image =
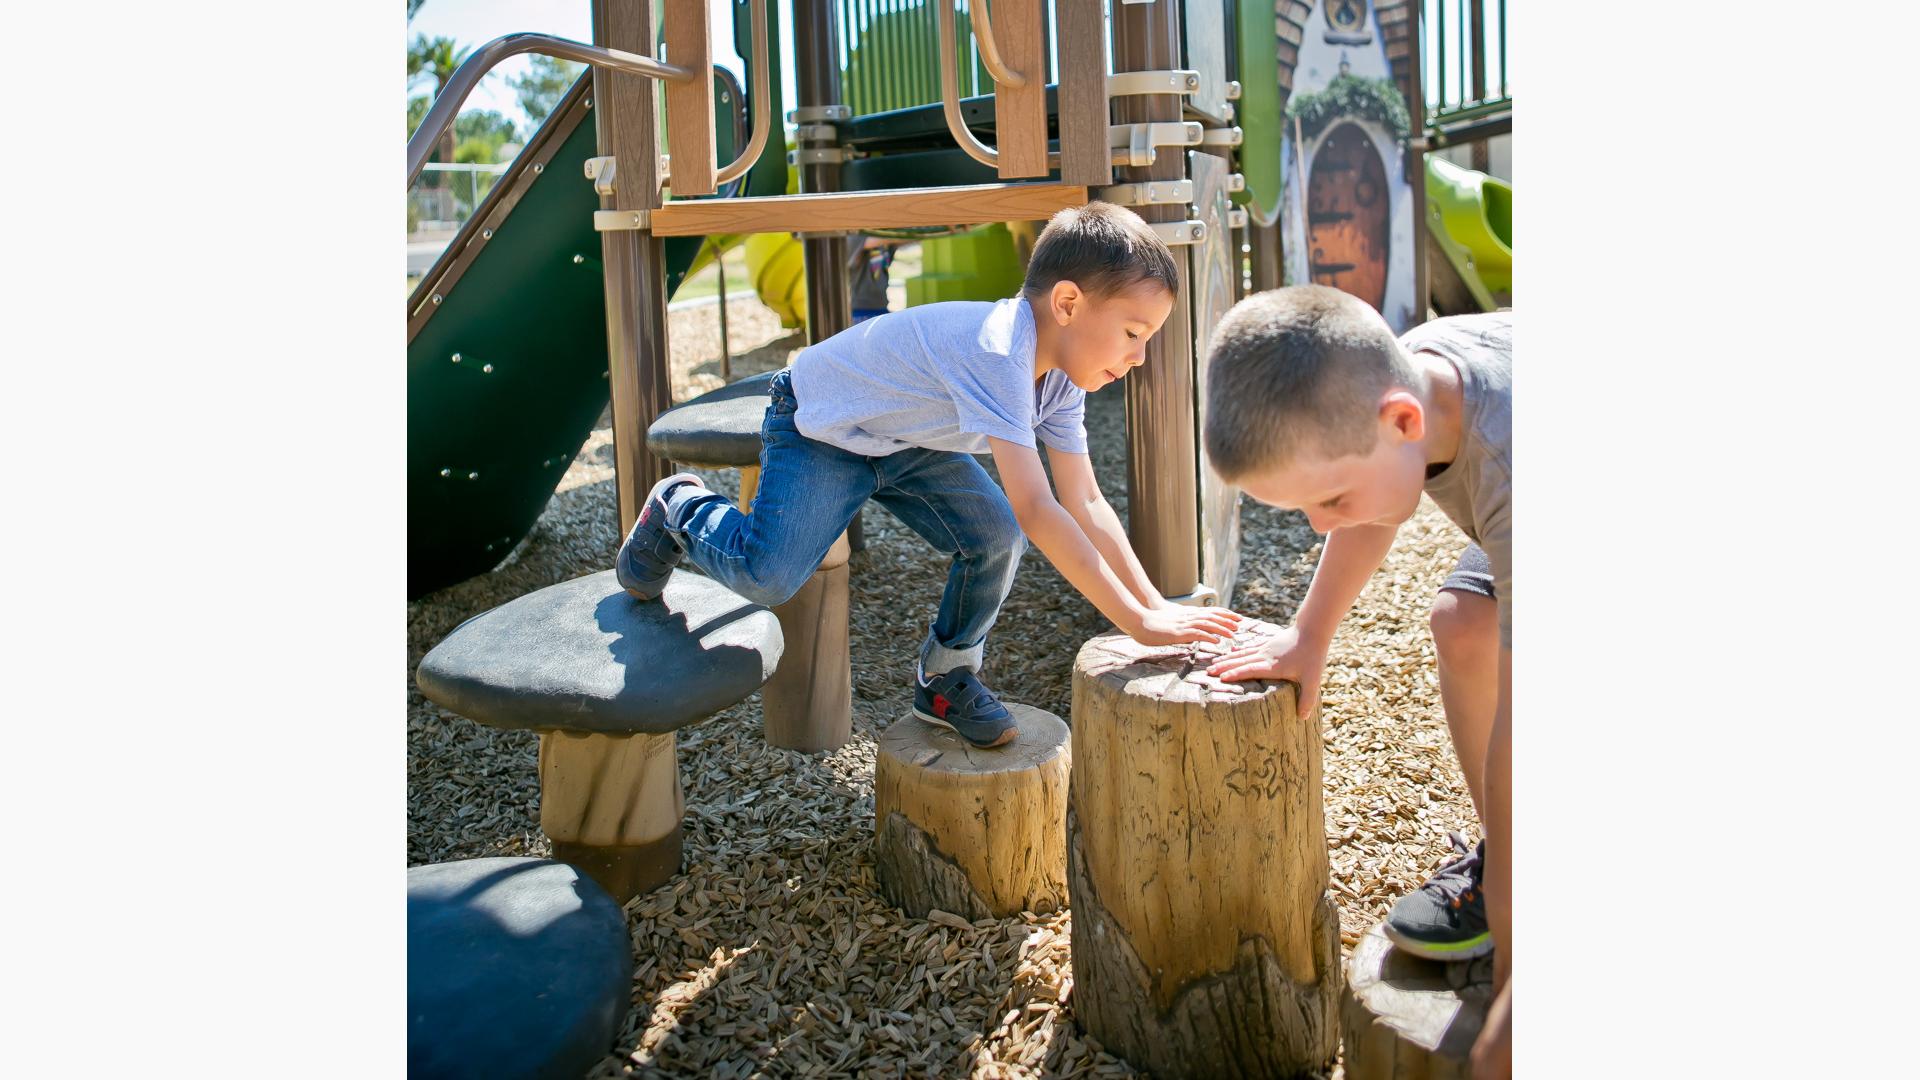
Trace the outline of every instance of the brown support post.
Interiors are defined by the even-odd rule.
[[[1471,0],[1469,25],[1470,37],[1467,47],[1471,65],[1471,78],[1473,98],[1476,103],[1483,102],[1487,99],[1484,0]],[[1486,171],[1490,168],[1490,146],[1485,138],[1473,142],[1471,153],[1471,167],[1477,170]]]
[[[712,194],[716,189],[716,162],[711,39],[706,0],[663,0],[665,8],[664,31],[668,62],[698,72],[695,79],[665,86],[671,186],[675,198]]]
[[[1424,98],[1424,4],[1418,0],[1410,3],[1408,104],[1411,121],[1411,130],[1407,148],[1405,170],[1412,192],[1415,226],[1413,243],[1414,287],[1414,325],[1425,323],[1429,314],[1431,281],[1428,258],[1425,165],[1428,126]]]
[[[998,155],[998,173],[1002,180],[1049,175],[1045,86],[1046,58],[1042,28],[1045,15],[1043,0],[999,0],[990,7],[999,52],[1006,65],[1025,79],[1020,87],[995,84],[995,138]]]
[[[1104,186],[1114,182],[1107,128],[1111,121],[1103,50],[1097,47],[1105,23],[1101,0],[1055,0],[1061,46],[1057,82],[1061,162],[1060,177],[1064,183]]]
[[[671,404],[666,333],[664,249],[662,239],[643,229],[602,232],[616,481],[622,535],[631,527],[647,491],[668,473],[669,465],[646,450],[646,430],[654,418]],[[594,68],[593,101],[599,154],[616,158],[614,194],[601,198],[602,209],[646,211],[659,206],[659,143],[656,122],[656,85],[653,79]],[[592,11],[594,44],[652,57],[653,0],[594,0]]]
[[[1166,323],[1148,344],[1146,363],[1124,382],[1128,449],[1129,536],[1150,579],[1165,596],[1190,595],[1199,585],[1198,485],[1193,342],[1188,260],[1183,249],[1175,251],[1181,289]],[[1180,4],[1160,2],[1115,6],[1111,21],[1115,72],[1180,69]],[[1181,98],[1176,95],[1128,95],[1113,103],[1116,123],[1180,122]],[[1116,182],[1185,179],[1185,155],[1179,147],[1162,147],[1151,167],[1117,169]],[[1149,205],[1136,210],[1148,222],[1185,220],[1185,205]]]
[[[1265,226],[1249,222],[1250,237],[1252,273],[1251,292],[1260,292],[1282,287],[1280,226],[1277,220],[1274,224]]]

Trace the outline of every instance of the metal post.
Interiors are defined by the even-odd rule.
[[[1151,581],[1166,596],[1184,596],[1199,587],[1199,511],[1193,342],[1188,258],[1185,249],[1175,251],[1180,287],[1171,315],[1148,345],[1146,363],[1124,382],[1128,447],[1129,536]],[[1160,3],[1115,5],[1110,16],[1114,72],[1181,68],[1180,4]],[[1181,99],[1174,95],[1131,95],[1118,98],[1111,105],[1116,123],[1181,121]],[[1162,147],[1151,167],[1116,169],[1115,183],[1180,179],[1186,176],[1185,154],[1177,148]],[[1137,208],[1148,222],[1185,219],[1185,205],[1154,205]]]
[[[614,447],[621,534],[631,527],[647,491],[668,474],[669,464],[646,449],[646,431],[653,419],[671,405],[665,299],[664,242],[647,230],[613,230],[602,233]],[[602,198],[602,209],[645,210],[659,207],[659,132],[656,125],[657,83],[649,78],[594,68],[592,101],[599,155],[616,157],[616,191]],[[649,56],[656,54],[652,44],[655,0],[592,0],[594,44]]]
[[[1469,53],[1471,66],[1472,92],[1475,104],[1487,101],[1486,58],[1485,41],[1486,33],[1484,0],[1471,0]],[[1484,172],[1490,168],[1490,148],[1487,139],[1483,138],[1472,143],[1471,158],[1471,167]]]
[[[1277,219],[1273,225],[1262,226],[1256,223],[1249,222],[1252,278],[1249,291],[1260,292],[1282,287],[1280,223]]]
[[[1417,0],[1409,5],[1410,31],[1408,102],[1411,126],[1405,157],[1405,170],[1412,192],[1415,226],[1413,232],[1414,300],[1413,323],[1417,325],[1427,320],[1430,304],[1429,250],[1425,172],[1425,157],[1428,126],[1424,92],[1424,2]]]
[[[725,251],[723,247],[716,247],[715,256],[716,267],[719,277],[718,300],[718,310],[721,344],[721,373],[724,381],[731,383],[731,365]]]

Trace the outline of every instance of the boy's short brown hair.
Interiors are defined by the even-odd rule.
[[[1424,381],[1381,316],[1361,299],[1322,285],[1299,285],[1250,295],[1234,306],[1216,327],[1209,355],[1204,444],[1213,468],[1225,480],[1288,466],[1305,451],[1330,459],[1370,452],[1377,437],[1376,421],[1381,397],[1393,386],[1424,390]]]
[[[1172,294],[1178,294],[1178,272],[1171,251],[1146,222],[1131,210],[1108,202],[1095,201],[1056,212],[1038,237],[1030,259],[1022,291],[1034,298],[1047,293],[1059,281],[1072,281],[1084,291],[1104,299],[1145,282],[1155,282]]]

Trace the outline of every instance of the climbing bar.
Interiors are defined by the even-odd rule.
[[[661,62],[646,56],[615,49],[603,48],[549,35],[532,33],[516,33],[502,36],[479,47],[451,76],[408,143],[408,188],[418,179],[435,144],[452,124],[461,105],[483,77],[505,59],[531,51],[615,71],[659,79],[672,83],[694,79],[694,69]]]
[[[752,0],[750,7],[751,31],[751,62],[753,70],[751,136],[747,146],[732,162],[718,170],[715,180],[723,184],[742,176],[755,165],[763,152],[772,126],[766,8],[766,0]]]

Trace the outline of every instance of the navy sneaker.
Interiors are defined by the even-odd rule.
[[[1011,714],[970,668],[960,668],[928,679],[923,673],[916,675],[913,713],[920,719],[953,730],[974,746],[983,748],[1003,746],[1017,738],[1018,732]]]
[[[633,527],[617,554],[615,567],[617,580],[629,594],[640,600],[654,600],[663,591],[673,569],[682,559],[684,550],[666,527],[666,496],[676,487],[685,483],[701,485],[700,478],[688,472],[667,477],[654,486],[643,504]]]
[[[1416,956],[1441,962],[1462,961],[1484,956],[1492,950],[1482,883],[1484,840],[1471,850],[1458,832],[1448,834],[1460,856],[1444,866],[1417,891],[1396,902],[1384,925],[1385,934],[1397,947]]]

